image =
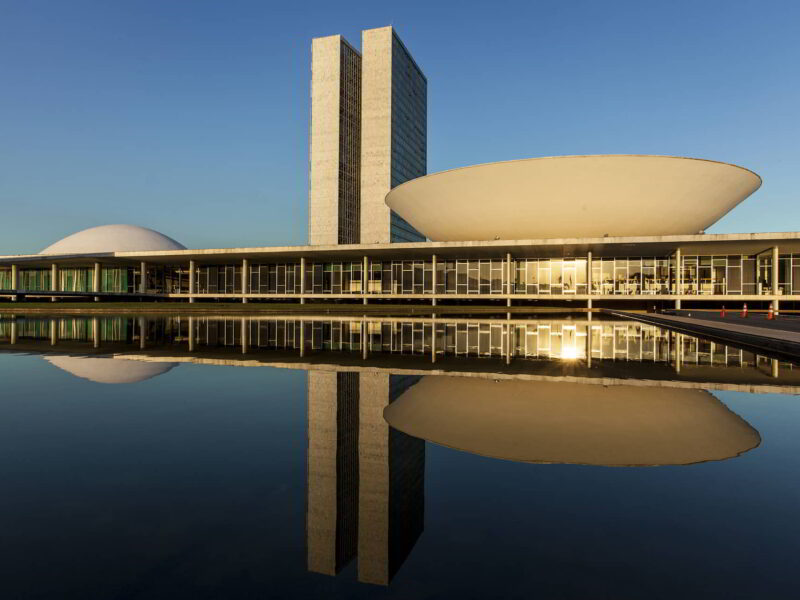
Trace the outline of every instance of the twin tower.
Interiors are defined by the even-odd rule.
[[[389,209],[384,200],[390,189],[406,181],[425,175],[427,171],[427,79],[391,26],[362,31],[361,54],[339,35],[312,39],[309,203],[309,245],[363,244],[424,241],[425,237]]]

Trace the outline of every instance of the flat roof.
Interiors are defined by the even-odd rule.
[[[800,232],[768,232],[763,233],[705,234],[656,236],[473,241],[324,245],[245,247],[81,254],[57,255],[14,255],[0,256],[0,265],[20,264],[83,263],[87,261],[132,263],[143,261],[153,264],[164,264],[194,260],[206,264],[223,263],[242,259],[271,261],[309,259],[318,260],[323,256],[338,260],[355,260],[366,256],[388,260],[427,258],[434,254],[443,258],[499,258],[509,253],[516,258],[554,258],[584,256],[591,251],[594,257],[615,256],[667,256],[679,249],[686,254],[760,254],[777,245],[782,253],[800,253]]]

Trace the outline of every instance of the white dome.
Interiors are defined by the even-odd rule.
[[[163,374],[175,367],[178,363],[169,362],[157,363],[131,360],[108,358],[82,357],[59,355],[57,356],[45,356],[44,359],[51,364],[77,377],[98,383],[113,384],[125,384],[141,382]]]
[[[139,251],[182,250],[187,248],[173,239],[151,229],[132,225],[117,224],[94,227],[75,233],[60,240],[42,250],[39,254],[83,254],[125,251]]]

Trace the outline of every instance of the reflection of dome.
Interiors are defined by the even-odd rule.
[[[121,384],[134,383],[147,380],[167,372],[174,368],[179,363],[165,362],[159,363],[109,358],[84,357],[57,355],[43,357],[44,359],[53,365],[77,377],[100,383],[113,384]]]
[[[754,173],[739,166],[707,160],[662,156],[625,155],[551,157],[484,164],[432,174],[408,181],[392,189],[386,197],[385,203],[424,235],[435,241],[531,239],[694,234],[706,229],[760,187],[762,179]]]
[[[105,225],[84,230],[66,237],[42,250],[39,254],[76,254],[129,251],[183,250],[185,246],[170,238],[158,232],[147,228],[131,225]]]
[[[391,426],[410,435],[450,447],[486,456],[526,462],[570,463],[617,466],[684,464],[734,457],[760,444],[759,433],[706,390],[673,388],[517,381],[511,380],[497,382],[475,378],[426,376],[385,409],[384,417]]]

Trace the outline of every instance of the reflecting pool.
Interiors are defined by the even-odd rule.
[[[82,317],[49,319],[5,315],[0,320],[0,514],[2,598],[267,598],[308,597],[489,598],[795,598],[799,543],[800,368],[789,362],[630,321],[558,317],[531,320],[291,317]]]

